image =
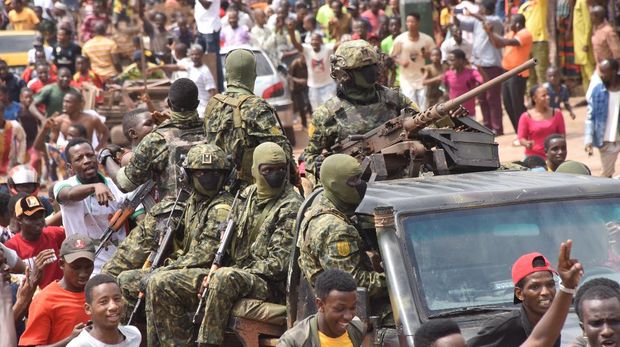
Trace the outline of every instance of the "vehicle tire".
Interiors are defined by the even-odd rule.
[[[284,132],[287,138],[288,138],[292,148],[293,147],[296,145],[295,132],[293,126],[289,126],[291,127],[283,127]]]

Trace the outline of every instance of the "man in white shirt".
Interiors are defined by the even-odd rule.
[[[311,40],[310,44],[301,44],[297,39],[293,22],[288,22],[288,28],[289,36],[294,46],[305,58],[308,74],[308,95],[311,106],[314,111],[317,108],[332,97],[336,95],[336,84],[330,75],[330,63],[329,58],[334,52],[334,44],[323,44],[323,39],[321,35],[316,33],[312,34]]]
[[[85,311],[91,317],[92,325],[85,328],[74,339],[70,341],[67,347],[139,347],[141,342],[141,334],[138,328],[128,325],[124,326],[120,324],[121,319],[126,308],[120,288],[114,277],[106,274],[100,274],[92,277],[86,284],[85,289]]]
[[[416,103],[421,110],[425,104],[425,88],[422,83],[424,75],[423,76],[422,69],[425,64],[425,59],[430,57],[430,53],[435,47],[434,41],[430,36],[419,31],[420,19],[420,14],[412,12],[406,18],[406,24],[408,31],[401,33],[394,41],[391,56],[400,67],[400,87],[402,93]]]
[[[75,175],[63,181],[58,182],[54,187],[54,196],[61,208],[63,225],[67,236],[78,234],[86,235],[96,242],[101,238],[109,224],[109,217],[117,211],[126,198],[126,194],[122,193],[110,178],[102,176],[98,171],[98,162],[92,145],[85,139],[78,138],[69,141],[65,149],[66,159]],[[116,249],[116,245],[125,238],[126,232],[124,227],[111,236],[111,243],[101,251],[95,260],[93,274],[98,274],[105,262],[111,258]]]
[[[456,49],[461,49],[465,53],[467,61],[471,63],[472,53],[472,43],[463,40],[462,31],[459,27],[455,25],[450,25],[450,37],[445,40],[440,47],[442,55],[442,63],[447,63],[448,53]]]
[[[217,82],[218,91],[223,91],[223,73],[221,59],[219,59],[220,45],[220,37],[221,23],[219,15],[220,4],[220,0],[196,0],[194,8],[194,15],[197,29],[199,33],[197,43],[201,45],[206,55],[206,64]]]
[[[275,48],[272,30],[266,26],[267,18],[265,12],[261,9],[255,9],[254,13],[254,17],[256,24],[252,28],[250,34],[251,45],[254,47],[260,47],[269,54],[269,50],[275,50]]]
[[[199,104],[197,110],[199,117],[203,118],[206,108],[206,106],[210,98],[217,93],[215,81],[209,69],[202,61],[202,59],[204,52],[199,44],[195,44],[191,46],[189,53],[189,62],[183,59],[177,62],[177,64],[165,65],[155,67],[154,69],[160,69],[169,72],[177,73],[178,71],[182,71],[186,72],[188,78],[196,84],[198,91]]]
[[[620,87],[619,64],[617,60],[611,59],[602,61],[599,65],[599,70],[601,81],[593,87],[592,91],[587,98],[588,104],[585,126],[585,132],[584,139],[586,152],[591,155],[594,147],[598,148],[600,153],[602,166],[602,172],[601,176],[612,177],[615,171],[615,165],[620,149],[619,119],[620,117]]]

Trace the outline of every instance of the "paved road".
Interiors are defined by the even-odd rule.
[[[584,123],[586,112],[586,106],[573,107],[577,116],[575,120],[571,120],[567,112],[565,112],[565,119],[567,134],[568,160],[576,160],[582,162],[590,167],[594,175],[599,175],[601,171],[600,157],[596,148],[593,156],[588,157],[584,150],[583,135]],[[506,114],[504,114],[504,127],[505,135],[496,138],[496,141],[499,145],[499,153],[501,162],[507,162],[524,159],[524,147],[513,147],[512,142],[517,137]],[[307,143],[307,134],[298,122],[295,126],[297,144],[295,147],[295,156],[301,154]],[[570,103],[576,104],[583,100],[583,98],[573,98]],[[620,160],[616,165],[616,174],[620,176]],[[481,114],[479,109],[477,109],[478,121],[481,121]]]

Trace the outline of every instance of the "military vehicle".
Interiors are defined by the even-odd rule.
[[[447,317],[457,320],[466,338],[473,336],[488,319],[519,309],[513,302],[512,264],[522,254],[538,251],[555,263],[560,242],[570,239],[574,240],[573,255],[583,263],[586,273],[581,283],[600,275],[620,282],[620,182],[611,179],[555,173],[501,170],[493,133],[467,117],[459,117],[457,106],[465,99],[474,96],[484,89],[519,72],[518,68],[471,91],[466,95],[413,116],[406,110],[400,116],[363,135],[353,136],[333,147],[334,151],[353,155],[362,161],[369,184],[365,197],[355,215],[368,251],[376,250],[380,253],[388,284],[387,289],[394,319],[394,326],[382,326],[371,310],[365,290],[358,289],[358,316],[370,326],[364,346],[414,346],[413,337],[417,328],[428,320]],[[250,315],[240,313],[231,319],[230,326],[244,346],[273,345],[283,330],[281,313],[287,312],[287,327],[315,312],[313,291],[300,271],[297,262],[299,250],[295,249],[291,258],[287,290],[287,306],[259,304],[250,308]],[[562,333],[562,343],[568,343],[581,334],[575,313],[571,313]],[[297,226],[314,199],[322,192],[319,188],[306,199],[297,218]],[[452,117],[454,128],[427,127],[448,114]],[[523,69],[536,63],[531,61],[519,67]]]

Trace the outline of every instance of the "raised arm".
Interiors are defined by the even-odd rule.
[[[298,41],[296,36],[295,33],[295,25],[293,21],[287,21],[287,23],[286,23],[289,36],[293,45],[297,50],[298,51],[303,54],[303,48],[302,44]]]
[[[559,336],[565,321],[571,305],[575,291],[583,274],[583,266],[575,259],[571,259],[570,254],[572,246],[572,240],[561,243],[560,252],[557,270],[561,280],[560,289],[553,300],[552,304],[549,309],[543,316],[541,320],[537,323],[529,337],[520,347],[541,347],[552,346]]]
[[[97,149],[96,147],[95,151],[98,151],[107,145],[109,138],[109,134],[110,136],[109,130],[98,117],[95,120],[94,124],[94,128],[97,134],[98,144]]]

